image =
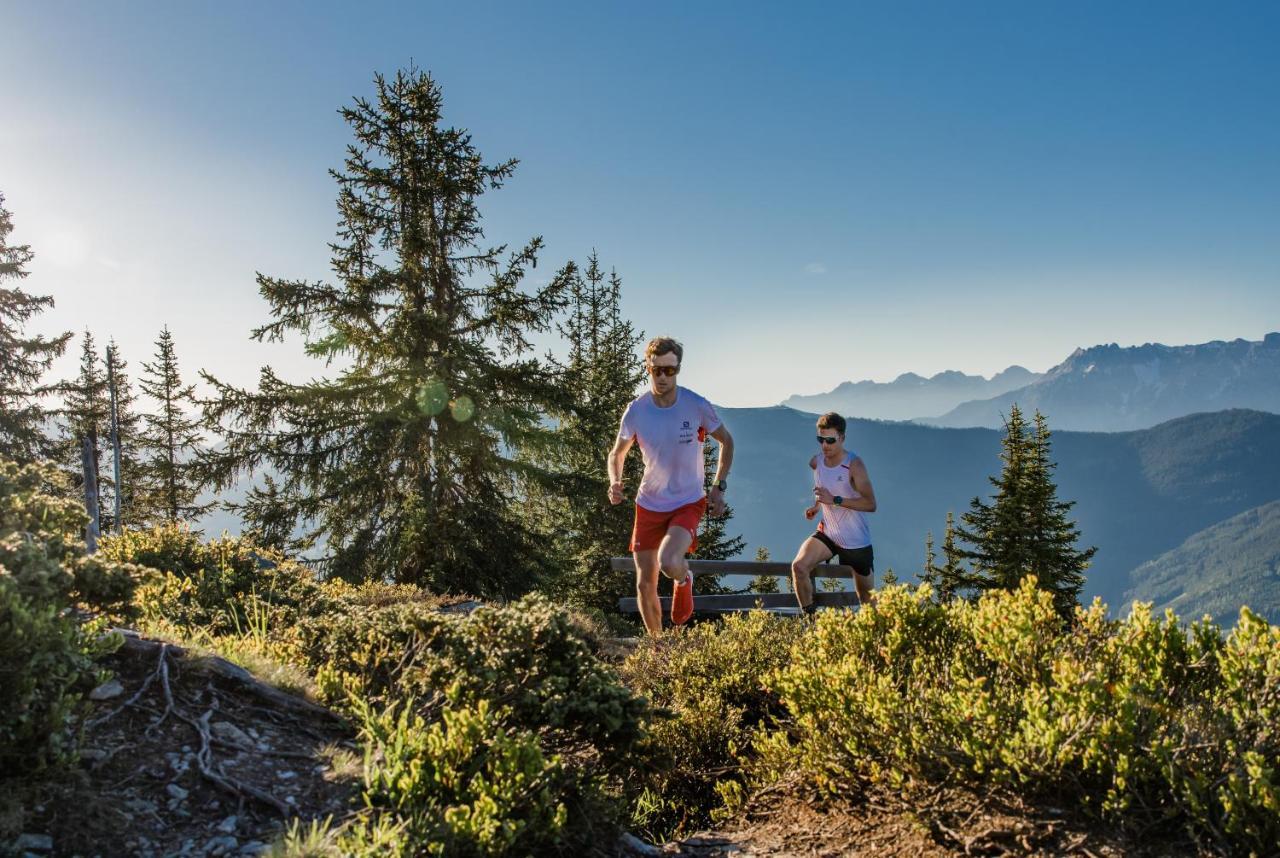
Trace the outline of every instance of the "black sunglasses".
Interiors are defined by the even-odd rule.
[[[835,444],[839,440],[837,436],[825,436],[819,435],[815,437],[819,444]]]
[[[664,366],[648,365],[647,370],[651,376],[663,376],[672,377],[679,373],[679,366]]]

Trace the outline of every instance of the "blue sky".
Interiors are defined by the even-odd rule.
[[[490,241],[516,243],[540,233],[548,243],[537,277],[594,249],[624,277],[626,313],[648,334],[669,333],[686,342],[686,383],[724,405],[765,405],[853,380],[955,369],[989,375],[1015,362],[1042,371],[1079,346],[1260,337],[1280,324],[1280,13],[1277,3],[1007,3],[777,4],[529,4],[109,3],[7,2],[0,31],[0,185],[22,241],[38,253],[25,287],[59,301],[38,326],[114,336],[136,371],[164,323],[173,330],[183,365],[249,384],[265,362],[296,378],[317,373],[294,344],[258,346],[246,334],[267,316],[252,275],[324,278],[336,216],[332,179],[349,136],[336,108],[371,90],[371,76],[415,61],[443,84],[450,121],[469,128],[488,159],[521,158],[516,178],[482,204]]]

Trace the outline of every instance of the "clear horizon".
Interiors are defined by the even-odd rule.
[[[90,329],[101,344],[114,337],[135,376],[164,324],[172,329],[185,378],[202,369],[249,386],[264,363],[295,379],[324,372],[297,344],[256,345],[247,332],[268,319],[253,273],[327,280],[336,188],[326,170],[339,166],[349,135],[336,110],[372,90],[371,77],[415,62],[443,85],[448,122],[469,128],[487,160],[522,159],[513,180],[481,201],[490,242],[515,244],[541,233],[547,242],[535,278],[596,250],[624,279],[624,312],[649,335],[672,334],[687,345],[686,384],[724,406],[761,406],[859,381],[954,370],[988,377],[1014,364],[1042,373],[1079,347],[1258,339],[1280,327],[1280,83],[1280,6],[1241,2],[1205,9],[1154,4],[1033,7],[1008,2],[973,10],[939,3],[743,11],[733,4],[645,7],[392,4],[352,12],[337,4],[100,4],[10,3],[0,41],[0,71],[9,96],[0,135],[0,189],[16,224],[11,239],[37,254],[22,288],[58,300],[31,328],[44,332]],[[79,340],[54,370],[58,378],[74,373]]]

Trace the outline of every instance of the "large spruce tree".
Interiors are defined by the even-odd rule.
[[[1002,442],[1002,474],[989,478],[996,491],[988,501],[975,497],[954,533],[970,547],[955,553],[971,563],[971,574],[960,579],[976,590],[1015,589],[1026,575],[1035,574],[1040,587],[1052,592],[1058,611],[1069,618],[1084,582],[1083,574],[1097,548],[1076,549],[1079,531],[1067,516],[1074,503],[1060,501],[1051,475],[1055,466],[1049,458],[1049,431],[1044,417],[1037,412],[1033,432],[1015,403],[1006,422],[1006,435]]]
[[[527,511],[559,552],[559,569],[550,584],[555,592],[577,604],[612,611],[620,597],[634,592],[634,574],[611,570],[610,557],[626,554],[633,521],[633,508],[628,504],[613,506],[607,502],[608,483],[606,461],[622,414],[644,379],[643,365],[638,356],[643,337],[621,313],[622,281],[615,270],[606,275],[593,251],[584,269],[568,268],[567,311],[557,327],[568,348],[564,358],[551,358],[563,394],[549,413],[557,428],[550,445],[524,451],[527,457],[554,475],[554,482],[529,483]],[[629,456],[625,465],[627,485],[637,486],[642,467],[638,456]]]
[[[534,479],[538,469],[513,457],[549,430],[541,420],[559,393],[548,367],[531,355],[530,334],[548,331],[564,300],[568,271],[531,291],[521,287],[526,270],[536,264],[540,238],[514,251],[484,245],[478,199],[510,178],[517,162],[485,163],[467,131],[445,125],[441,90],[428,74],[412,69],[376,79],[374,99],[358,99],[340,112],[354,132],[343,170],[335,173],[341,222],[331,249],[335,283],[257,278],[274,319],[252,333],[258,340],[281,340],[292,333],[304,337],[313,356],[342,368],[333,377],[291,384],[264,367],[257,390],[236,387],[205,374],[215,393],[205,404],[206,418],[221,431],[225,446],[205,459],[211,476],[224,488],[245,473],[270,467],[279,475],[278,502],[294,521],[311,522],[326,538],[333,574],[354,578],[384,578],[484,596],[516,594],[537,585],[548,567],[545,542],[519,513],[518,476]]]
[[[54,360],[63,353],[72,334],[67,332],[52,338],[28,335],[25,330],[30,319],[54,305],[53,297],[28,295],[14,282],[28,277],[27,265],[34,255],[28,245],[10,245],[9,237],[13,230],[12,216],[4,206],[4,196],[0,192],[0,456],[26,463],[53,453],[43,425],[47,413],[39,402],[49,389],[41,384],[41,379]]]
[[[197,502],[202,486],[200,458],[205,449],[193,384],[183,385],[173,337],[166,325],[157,339],[154,362],[144,363],[140,384],[144,393],[156,403],[156,412],[145,414],[141,440],[146,452],[142,464],[142,486],[135,504],[140,515],[150,523],[191,521],[203,515],[212,504]]]

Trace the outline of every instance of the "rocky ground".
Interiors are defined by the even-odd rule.
[[[358,793],[360,762],[350,729],[328,710],[259,682],[244,670],[222,659],[194,657],[177,646],[131,636],[107,664],[116,678],[94,692],[94,708],[86,723],[79,773],[31,797],[34,813],[24,820],[22,837],[9,845],[18,854],[75,856],[234,856],[259,854],[291,822],[343,816]]]

